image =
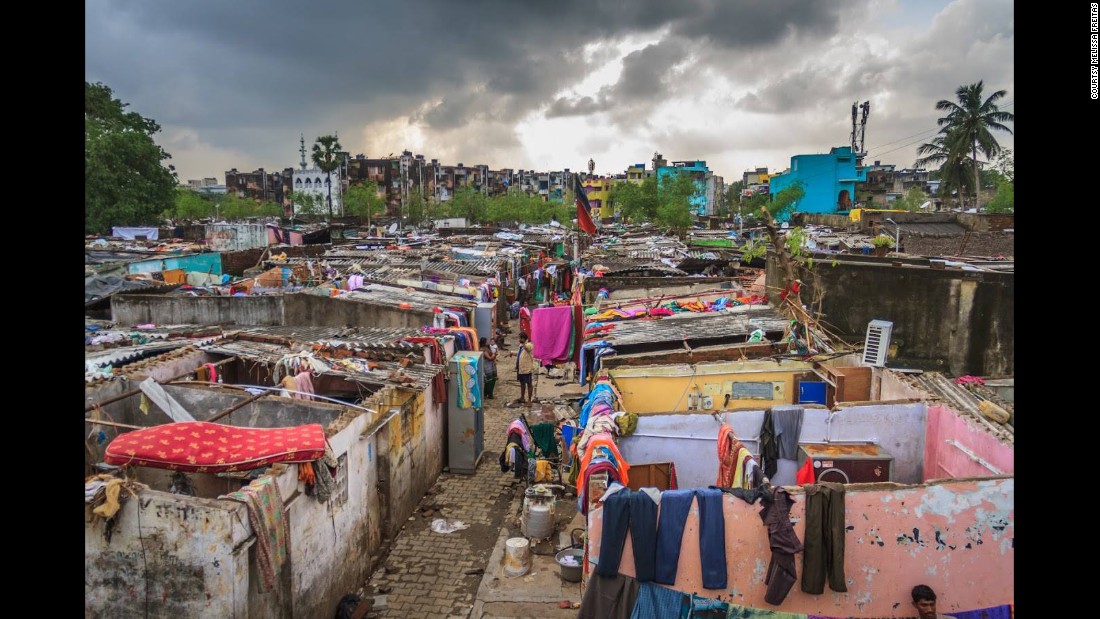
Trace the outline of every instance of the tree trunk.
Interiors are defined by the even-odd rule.
[[[333,207],[331,197],[331,172],[327,172],[328,186],[328,194],[327,198],[328,200],[329,220],[331,221],[333,218]]]
[[[784,244],[779,237],[779,230],[777,225],[770,212],[764,208],[765,225],[769,238],[773,246],[776,255],[784,274],[784,282],[783,289],[786,290],[797,278],[794,264],[789,255]],[[795,303],[797,307],[801,307],[800,292],[793,293]]]
[[[975,202],[974,206],[976,212],[980,209],[980,188],[981,190],[979,167],[977,159],[976,140],[972,146],[972,150],[974,163],[975,179]]]

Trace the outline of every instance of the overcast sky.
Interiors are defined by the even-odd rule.
[[[387,3],[362,0],[87,0],[85,6],[86,81],[106,83],[129,108],[160,123],[157,140],[171,155],[181,180],[212,176],[223,182],[226,169],[276,171],[298,164],[299,135],[305,133],[307,150],[317,136],[337,131],[345,151],[377,158],[407,149],[443,163],[546,170],[583,170],[591,156],[600,174],[622,173],[629,164],[647,162],[656,150],[670,160],[703,160],[730,183],[751,167],[787,168],[792,155],[823,152],[849,143],[852,102],[871,101],[865,144],[871,161],[911,166],[917,145],[936,133],[936,100],[953,99],[956,87],[983,80],[986,94],[1007,89],[1001,108],[1014,113],[1014,8],[1010,0],[554,0],[405,0]],[[996,135],[1002,146],[1013,147],[1012,135]]]

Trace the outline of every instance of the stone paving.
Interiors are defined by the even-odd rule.
[[[467,617],[474,603],[479,584],[506,517],[520,488],[511,472],[501,473],[497,459],[505,444],[507,425],[519,415],[521,408],[509,408],[505,405],[518,397],[519,388],[514,369],[517,336],[515,327],[498,362],[499,377],[493,400],[486,400],[484,430],[484,454],[474,475],[443,473],[394,541],[388,556],[368,582],[386,599],[386,609],[373,611],[372,615],[384,618]],[[431,520],[441,517],[463,521],[470,528],[447,534],[434,533],[430,528]]]

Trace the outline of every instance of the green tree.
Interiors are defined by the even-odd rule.
[[[410,191],[406,201],[406,221],[414,226],[419,225],[427,221],[430,217],[431,212],[429,200],[423,194],[419,188]]]
[[[894,201],[891,205],[892,208],[912,212],[919,212],[922,205],[928,201],[929,196],[917,187],[912,187],[904,196]]]
[[[172,208],[165,216],[185,220],[195,220],[214,216],[214,204],[210,197],[185,187],[177,187],[175,191],[174,203]]]
[[[318,215],[322,213],[324,205],[321,197],[313,193],[299,192],[290,192],[289,199],[294,206],[296,215]]]
[[[980,169],[978,159],[979,152],[987,159],[992,159],[1000,153],[1001,147],[993,135],[993,131],[1013,132],[1002,123],[1014,121],[1014,114],[999,109],[997,102],[1008,93],[1004,90],[997,91],[983,99],[983,81],[973,84],[961,86],[956,90],[956,101],[940,100],[936,105],[936,109],[947,114],[936,121],[944,135],[947,148],[952,153],[968,152],[972,155],[975,196],[980,195]],[[975,207],[981,207],[976,197]]]
[[[730,216],[735,211],[741,203],[741,192],[744,188],[745,184],[743,180],[739,180],[728,186],[722,197],[720,204],[719,214],[725,216]]]
[[[283,206],[273,201],[261,201],[257,208],[257,214],[266,217],[282,217],[284,214],[284,210]]]
[[[969,194],[973,187],[974,178],[970,171],[970,162],[965,151],[952,151],[949,145],[958,141],[942,132],[929,142],[921,145],[916,152],[919,156],[913,167],[920,168],[939,166],[930,174],[930,178],[941,180],[939,195],[943,198],[950,198],[952,192],[956,192],[960,207],[963,196]]]
[[[796,204],[805,196],[805,192],[801,182],[796,182],[774,195],[767,201],[768,195],[763,195],[766,201],[760,208],[768,214],[773,219],[779,219],[793,211]]]
[[[658,207],[658,201],[657,180],[655,176],[645,178],[641,184],[624,181],[613,184],[610,200],[614,207],[627,221],[634,222],[654,221],[657,215]]]
[[[328,213],[330,220],[334,215],[332,201],[332,190],[331,173],[337,170],[341,162],[339,154],[342,149],[337,137],[333,135],[325,135],[318,137],[312,148],[312,161],[321,171],[326,173],[327,177],[326,183],[328,191],[327,199]]]
[[[129,105],[113,97],[112,89],[101,83],[92,84],[85,81],[85,233],[107,232],[111,227],[158,223],[159,215],[173,208],[176,195],[177,177],[172,165],[166,167],[161,163],[171,157],[152,138],[161,128],[155,121],[125,110]]]
[[[374,181],[364,184],[350,186],[344,196],[345,213],[367,219],[368,228],[370,226],[372,217],[385,212],[385,198],[379,194],[379,185]]]
[[[471,187],[464,187],[457,190],[447,204],[446,211],[450,217],[462,217],[467,219],[468,224],[483,221],[486,215],[488,203],[488,198],[481,192]]]
[[[1003,148],[1002,149],[993,163],[993,168],[998,172],[1010,183],[1014,183],[1014,154],[1011,149]]]
[[[985,209],[986,213],[1014,213],[1014,184],[1007,181],[1003,181],[997,185],[997,192]]]
[[[690,200],[700,192],[694,180],[689,175],[676,174],[667,177],[658,192],[658,203],[656,216],[654,222],[671,229],[674,233],[683,234],[692,224],[694,220],[694,208]]]

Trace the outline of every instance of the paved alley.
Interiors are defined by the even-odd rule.
[[[501,473],[497,459],[505,444],[507,426],[520,412],[520,408],[508,408],[505,404],[518,398],[519,388],[514,369],[517,334],[512,332],[498,362],[499,376],[494,399],[485,401],[484,452],[475,475],[443,473],[397,537],[387,558],[371,577],[370,583],[381,594],[386,591],[386,610],[374,611],[383,618],[465,617],[469,615],[483,573],[518,488],[512,473]],[[431,520],[441,517],[463,521],[470,528],[447,534],[434,533],[430,528]]]

